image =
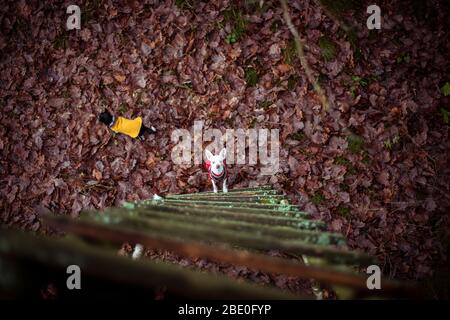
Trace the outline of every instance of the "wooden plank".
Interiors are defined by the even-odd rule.
[[[247,208],[270,209],[275,209],[281,211],[289,211],[298,209],[294,205],[286,204],[282,204],[276,203],[272,204],[264,203],[247,202],[217,201],[209,201],[205,200],[197,201],[176,199],[177,200],[169,199],[164,199],[164,203],[174,204],[189,205],[195,205],[197,204],[213,206],[233,208],[241,208],[239,207]]]
[[[315,230],[324,229],[326,226],[324,222],[317,220],[305,219],[303,215],[300,217],[287,217],[279,215],[258,214],[252,211],[244,210],[227,210],[213,207],[208,209],[182,206],[152,205],[142,205],[138,203],[126,207],[131,209],[136,208],[142,209],[144,208],[150,211],[157,211],[157,212],[174,214],[201,217],[207,219],[213,217],[225,219],[232,221],[243,221],[269,225],[281,225],[294,227],[300,229],[311,229]]]
[[[207,201],[216,202],[214,201],[222,202],[226,201],[227,202],[261,203],[262,204],[279,204],[283,200],[287,201],[285,195],[272,195],[268,196],[264,195],[249,195],[227,196],[223,196],[219,195],[213,196],[187,196],[182,197],[171,197],[166,199],[172,200],[189,201]]]
[[[248,196],[262,196],[281,195],[280,191],[274,190],[248,190],[246,191],[238,191],[225,193],[221,192],[216,193],[210,192],[204,192],[184,194],[171,194],[164,196],[167,198],[173,198],[178,199],[176,198],[191,197],[218,197],[216,196],[225,197]]]
[[[266,185],[262,186],[256,187],[250,187],[238,188],[230,189],[228,190],[228,194],[232,193],[241,192],[264,192],[266,191],[271,192],[275,190],[270,186]],[[200,195],[207,194],[216,194],[211,190],[201,192],[197,192],[194,194],[202,194]],[[223,194],[223,192],[219,192],[218,194]],[[169,195],[167,196],[171,196],[173,195]],[[177,195],[179,194],[174,194]]]
[[[215,211],[219,210],[223,212],[235,212],[252,214],[259,215],[282,217],[307,219],[311,217],[311,215],[305,212],[299,211],[295,206],[289,210],[284,210],[256,208],[236,207],[229,207],[217,205],[201,204],[193,202],[183,202],[179,203],[175,202],[149,201],[143,202],[141,201],[136,203],[127,203],[127,207],[132,208],[138,206],[155,205],[153,206],[169,207],[190,208],[206,211],[215,210]]]
[[[181,222],[167,221],[162,220],[156,221],[149,220],[143,221],[138,221],[119,216],[99,215],[95,215],[89,218],[81,216],[82,219],[93,220],[100,224],[104,224],[115,225],[119,228],[133,229],[142,232],[153,233],[159,235],[168,235],[188,240],[192,240],[205,241],[217,243],[225,243],[236,246],[258,250],[276,250],[298,254],[305,254],[323,257],[332,262],[343,263],[374,263],[375,259],[362,253],[337,248],[330,246],[326,246],[326,238],[320,240],[324,241],[322,245],[313,244],[303,241],[292,239],[280,239],[276,237],[247,232],[236,232],[231,230],[219,229],[212,229],[204,226],[196,225],[187,225]]]
[[[183,223],[184,226],[192,225],[201,226],[215,230],[219,229],[237,232],[244,232],[258,235],[262,237],[266,235],[282,239],[293,239],[318,244],[324,243],[326,245],[345,245],[345,238],[340,233],[331,233],[323,231],[311,230],[303,230],[289,226],[265,225],[252,222],[240,221],[235,221],[227,219],[211,217],[206,218],[188,215],[171,214],[170,212],[160,212],[151,210],[147,208],[141,208],[130,210],[124,210],[120,208],[110,208],[102,213],[102,219],[109,215],[123,219],[129,219],[145,223],[149,220],[153,220],[155,223],[160,222],[168,222],[170,221]],[[87,216],[95,219],[96,214]]]
[[[154,234],[144,233],[134,230],[129,230],[106,225],[96,225],[82,221],[74,222],[68,218],[47,216],[45,222],[50,226],[93,239],[109,240],[118,244],[127,241],[141,244],[147,247],[167,250],[183,256],[194,258],[207,258],[217,262],[223,262],[238,265],[243,265],[260,271],[278,274],[284,274],[304,278],[313,278],[322,282],[343,285],[357,289],[361,292],[367,292],[366,277],[352,273],[344,272],[330,268],[309,267],[299,262],[253,253],[247,251],[232,249],[225,245],[215,245],[211,246],[200,242],[188,242],[166,237],[160,237]],[[383,294],[411,295],[416,293],[412,285],[383,279]]]
[[[211,299],[294,299],[304,298],[274,288],[259,286],[245,282],[239,282],[228,279],[224,276],[212,275],[185,269],[167,263],[155,262],[147,259],[135,260],[118,256],[113,252],[82,243],[66,239],[42,238],[19,232],[14,232],[10,230],[0,229],[0,255],[6,256],[10,259],[25,259],[36,262],[42,265],[65,267],[74,264],[79,266],[83,273],[111,281],[140,287],[151,288],[158,286],[166,286],[169,290],[190,298]]]

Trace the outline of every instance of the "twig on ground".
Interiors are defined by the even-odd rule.
[[[329,104],[323,90],[317,80],[316,80],[308,63],[304,51],[304,45],[297,30],[293,24],[290,16],[289,11],[286,0],[280,0],[282,5],[284,19],[289,29],[293,36],[296,47],[297,54],[300,60],[300,62],[307,76],[308,81],[312,84],[314,90],[318,95],[324,111],[328,111],[329,107]]]

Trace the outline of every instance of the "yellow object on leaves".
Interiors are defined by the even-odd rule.
[[[142,125],[142,118],[138,117],[132,120],[127,119],[122,117],[118,117],[115,122],[113,126],[110,128],[115,132],[125,134],[130,136],[135,139],[138,135]]]

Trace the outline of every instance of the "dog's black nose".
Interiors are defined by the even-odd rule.
[[[218,163],[216,166],[217,169],[220,169],[220,165]]]

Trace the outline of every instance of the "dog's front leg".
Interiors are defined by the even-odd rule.
[[[213,185],[214,193],[217,193],[218,191],[217,187],[214,181],[215,180],[211,180]]]
[[[226,193],[228,192],[227,185],[227,179],[224,179],[223,186],[223,192]]]

